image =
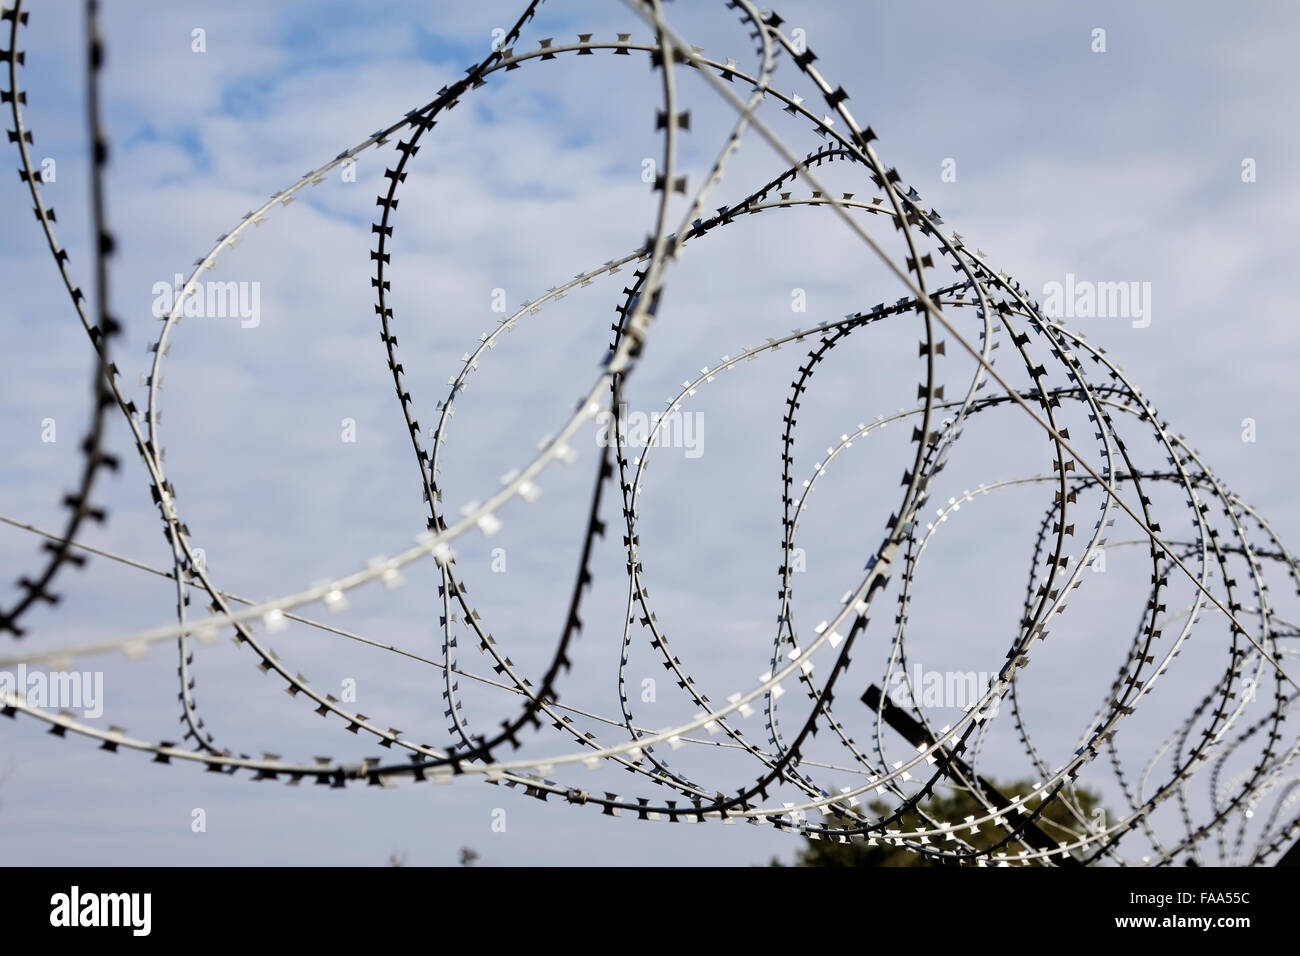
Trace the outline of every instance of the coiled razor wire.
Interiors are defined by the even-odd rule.
[[[542,0],[534,0],[490,54],[427,103],[310,172],[247,214],[197,262],[154,341],[143,409],[126,396],[108,347],[122,326],[107,312],[107,265],[113,245],[104,223],[102,173],[109,152],[100,126],[98,77],[103,58],[94,0],[86,3],[88,124],[92,145],[96,312],[92,322],[43,198],[22,110],[20,33],[30,16],[20,0],[1,14],[8,28],[6,105],[34,212],[95,354],[92,420],[65,527],[54,533],[6,516],[0,520],[44,538],[42,566],[18,582],[19,599],[0,610],[0,629],[24,642],[0,656],[0,667],[121,651],[137,657],[159,642],[177,642],[183,741],[149,741],[33,705],[20,689],[0,699],[0,713],[43,721],[55,736],[81,735],[111,752],[138,751],[161,763],[199,763],[212,772],[340,786],[473,777],[644,821],[764,823],[815,839],[891,844],[950,864],[1055,865],[1203,862],[1208,849],[1230,864],[1272,863],[1300,833],[1300,739],[1283,731],[1300,689],[1285,668],[1298,630],[1271,610],[1264,571],[1277,565],[1300,594],[1300,567],[1261,516],[1227,489],[1102,350],[1046,315],[1023,287],[966,244],[874,151],[875,133],[849,113],[847,91],[824,78],[813,53],[782,32],[783,19],[741,0],[725,4],[750,32],[755,69],[711,59],[672,30],[658,0],[628,0],[654,39],[541,38],[535,50],[517,50]],[[616,440],[600,454],[565,620],[548,665],[534,682],[484,624],[455,568],[453,542],[469,533],[494,534],[506,501],[537,499],[544,471],[574,459],[574,438],[606,407],[617,408],[651,331],[671,264],[691,245],[746,217],[797,208],[827,208],[873,251],[904,286],[901,298],[730,354],[685,382],[666,407],[674,413],[722,375],[792,344],[808,346],[789,389],[782,418],[781,587],[769,669],[718,703],[710,700],[656,619],[638,538],[645,470],[667,416],[660,417],[639,455]],[[372,232],[376,322],[428,502],[427,527],[409,547],[296,593],[257,603],[219,588],[202,561],[164,467],[159,423],[163,357],[200,275],[249,230],[335,167],[397,140]],[[388,270],[400,193],[426,133],[477,89],[540,61],[600,54],[648,57],[659,78],[657,208],[643,246],[550,288],[484,333],[451,382],[426,446],[399,356]],[[957,721],[935,728],[920,705],[907,666],[907,626],[919,561],[956,512],[997,491],[1044,485],[1054,493],[1035,540],[1021,620],[994,681]],[[630,267],[602,368],[567,419],[490,493],[450,516],[436,481],[448,423],[469,381],[499,340],[553,300]],[[1146,548],[1151,567],[1148,603],[1114,679],[1068,757],[1053,762],[1033,743],[1019,693],[1019,677],[1099,548]],[[896,424],[912,428],[898,495],[857,579],[809,639],[798,637],[791,584],[800,523],[819,480],[877,431]],[[192,639],[211,644],[224,631],[317,712],[407,757],[297,760],[237,753],[219,743],[197,711]],[[440,669],[449,727],[442,745],[427,745],[312,688],[267,642],[291,620]],[[818,368],[838,344],[878,323],[907,321],[919,332],[917,405],[851,428],[800,481],[793,450],[800,409]],[[65,564],[82,564],[89,553],[175,581],[176,621],[147,631],[62,647],[33,646],[18,621],[31,606],[57,600],[48,587]],[[627,579],[615,718],[559,702],[593,575],[595,541],[608,530],[601,511],[610,496],[619,500]],[[173,555],[168,571],[75,540],[84,521],[105,518],[90,500],[96,474],[117,461],[101,448],[107,409],[115,404],[129,427]],[[1121,762],[1115,733],[1169,670],[1199,621],[1222,614],[1231,632],[1222,674],[1134,778]],[[399,588],[405,566],[432,558],[439,574],[441,659],[429,658],[308,617],[312,604],[339,609],[349,591],[377,582]],[[1051,473],[987,483],[951,497],[927,519],[930,487],[970,421],[1015,404],[1051,441]],[[680,69],[695,71],[737,114],[705,181],[693,194],[677,170],[680,138],[695,132],[677,90]],[[638,721],[626,688],[630,649],[645,639],[698,713],[684,723],[653,731]],[[912,705],[839,683],[891,578],[899,585],[881,688],[904,682]],[[980,754],[1002,707],[1037,775],[1030,793],[1003,795],[979,773]],[[712,212],[706,206],[746,134],[763,138],[786,163],[779,176]],[[748,754],[758,774],[726,792],[674,765],[668,753],[688,746]],[[457,680],[462,678],[521,698],[515,715],[488,734],[473,733]],[[1125,807],[1100,823],[1083,812],[1079,776],[1104,751]],[[768,101],[805,123],[826,143],[800,158],[756,113]],[[609,763],[633,772],[652,796],[587,791],[572,774]],[[1176,488],[1190,510],[1190,539],[1167,538],[1150,491]],[[854,169],[879,192],[869,200],[825,189],[816,170],[830,163]],[[1147,428],[1169,467],[1143,468],[1120,432],[1129,417]],[[982,809],[959,820],[935,819],[926,802],[940,787],[965,793]],[[454,624],[466,625],[498,679],[477,675],[457,658]],[[953,349],[974,359],[975,371],[962,393],[946,396],[941,362]],[[791,62],[825,113],[770,85],[781,60]],[[549,727],[571,746],[541,758],[508,755]],[[1032,383],[1018,387],[994,367],[993,351],[1009,345]],[[1157,833],[1149,817],[1171,798],[1177,803],[1182,833]],[[901,265],[864,224],[883,216],[905,251]],[[849,734],[856,715],[832,707],[837,692],[873,720],[861,743]],[[817,730],[827,730],[841,756],[833,764],[808,753]],[[1073,438],[1063,423],[1068,406],[1084,412],[1094,435]],[[1210,812],[1194,811],[1188,786],[1199,773],[1208,786]],[[1115,542],[1108,536],[1122,511],[1143,537]],[[1184,579],[1195,589],[1190,605],[1170,611],[1165,602]],[[1121,844],[1140,828],[1152,849],[1138,861]],[[935,253],[951,261],[953,282],[934,282]],[[209,614],[189,616],[191,591],[207,595]],[[675,195],[690,196],[687,212],[674,224],[669,208]],[[806,707],[778,701],[795,684],[807,694]],[[857,786],[831,788],[826,774],[855,774]],[[974,340],[958,328],[961,309],[974,312]],[[1227,780],[1223,769],[1234,756],[1254,762]],[[1247,823],[1271,800],[1250,841]],[[910,744],[900,760],[894,731]]]

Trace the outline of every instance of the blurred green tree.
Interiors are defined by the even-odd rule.
[[[865,837],[855,836],[846,843],[825,839],[807,840],[796,856],[795,866],[860,867],[896,866],[944,866],[944,861],[880,839],[872,846]],[[1067,841],[1070,834],[1098,824],[1104,817],[1099,795],[1084,788],[1075,788],[1075,798],[1085,822],[1080,821],[1061,799],[1054,800],[1035,818],[1039,829],[1054,841]],[[954,790],[950,793],[934,795],[921,806],[932,820],[960,825],[968,816],[983,817],[989,812],[968,790]],[[959,835],[964,842],[979,849],[987,849],[1005,838],[1007,830],[986,821],[974,834],[963,827]],[[913,809],[890,827],[895,830],[910,832],[925,825],[920,815]],[[1032,793],[1032,783],[1021,781],[997,789],[1007,798]],[[1012,856],[1028,848],[1026,844],[1015,838],[998,850]],[[890,812],[891,806],[877,799],[867,806],[878,818]],[[1040,798],[1030,797],[1026,805],[1032,810],[1039,806]],[[785,865],[774,858],[770,865]]]

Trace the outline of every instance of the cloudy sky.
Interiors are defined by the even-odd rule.
[[[1173,426],[1290,543],[1300,542],[1300,511],[1293,494],[1296,334],[1289,282],[1299,250],[1296,103],[1300,14],[1287,2],[1051,5],[920,2],[848,5],[809,1],[777,9],[878,138],[877,151],[965,240],[1036,295],[1065,280],[1149,283],[1149,326],[1110,316],[1066,320],[1113,356]],[[257,322],[192,317],[176,329],[164,367],[161,434],[179,508],[220,587],[253,600],[285,594],[403,548],[426,521],[420,478],[386,364],[370,285],[375,202],[397,157],[393,143],[359,154],[353,182],[335,170],[221,256],[211,278],[258,285]],[[156,293],[274,193],[422,105],[484,55],[522,8],[509,3],[265,4],[105,3],[108,218],[120,244],[111,270],[111,305],[127,327],[115,360],[143,405]],[[0,857],[64,864],[381,864],[394,852],[415,864],[449,864],[469,845],[489,864],[746,864],[793,856],[797,841],[768,827],[647,825],[480,784],[294,789],[112,755],[21,718],[0,728]],[[494,295],[514,310],[558,283],[636,250],[652,227],[656,200],[642,173],[658,155],[659,78],[642,54],[533,61],[478,90],[425,136],[393,216],[391,307],[416,414],[427,431],[464,354],[498,323]],[[698,391],[699,449],[659,449],[641,504],[641,554],[659,622],[713,701],[753,686],[771,651],[780,559],[780,431],[786,393],[808,346],[788,345]],[[689,247],[669,271],[662,307],[626,401],[648,414],[724,353],[902,296],[905,290],[830,211],[803,206],[746,218]],[[0,359],[6,459],[0,466],[0,514],[47,529],[59,527],[87,416],[89,353],[17,175],[0,178]],[[598,373],[631,268],[527,316],[485,359],[458,403],[438,476],[448,512],[484,495],[562,423]],[[1051,492],[1033,485],[977,501],[945,530],[917,576],[911,655],[930,670],[996,671],[1013,636],[1034,537]],[[563,623],[597,451],[594,435],[572,466],[548,469],[537,505],[508,504],[499,536],[459,544],[457,566],[484,621],[522,673],[538,680]],[[1072,605],[1023,687],[1028,723],[1057,766],[1104,697],[1142,612],[1146,571],[1122,557]],[[44,192],[78,280],[90,290],[81,8],[62,0],[37,6],[21,44],[34,158],[56,162]],[[801,630],[828,616],[877,545],[907,453],[905,426],[858,443],[828,475],[799,533],[809,564],[794,593]],[[355,759],[383,752],[289,697],[225,639],[196,651],[197,703],[219,745],[246,752]],[[915,402],[915,316],[858,333],[823,365],[800,422],[798,481],[845,430]],[[435,746],[448,741],[440,672],[429,666],[296,625],[271,642],[290,668],[331,692],[355,680],[358,709]],[[98,559],[59,578],[60,606],[32,612],[22,647],[115,637],[174,619],[173,587],[149,573]],[[609,495],[585,626],[560,701],[616,719],[625,578],[616,495]],[[164,643],[136,662],[114,654],[78,663],[104,673],[104,723],[156,740],[178,737],[174,647]],[[423,562],[399,591],[361,590],[330,623],[433,659],[441,657],[435,572]],[[124,423],[113,420],[106,443],[125,463],[95,494],[111,516],[83,540],[160,568],[171,557]],[[1049,445],[1020,412],[1007,408],[972,422],[944,477],[952,491],[1049,469]],[[1224,666],[1223,629],[1210,626],[1119,743],[1137,769]],[[517,46],[651,32],[630,8],[589,0],[548,0]],[[695,712],[636,630],[627,675],[637,725],[658,729]],[[683,106],[693,114],[681,155],[693,191],[723,144],[733,115],[703,81],[681,71]],[[671,22],[710,58],[753,66],[752,40],[724,4],[670,4]],[[780,157],[751,132],[707,206],[735,202],[786,169]],[[891,613],[881,611],[836,713],[865,739],[870,723],[857,695],[888,662]],[[759,767],[720,747],[690,747],[667,758],[710,790],[736,791]],[[515,696],[460,680],[472,729],[486,730],[517,708]],[[0,567],[5,587],[36,565],[38,538],[1,526]],[[994,776],[1033,776],[1011,727],[984,745]],[[644,777],[577,770],[574,785],[657,797]],[[824,142],[772,104],[760,114],[801,156]],[[861,171],[826,168],[830,188],[875,196]],[[783,60],[773,86],[812,100],[816,92]],[[524,752],[537,756],[574,749],[549,727]],[[490,676],[492,664],[462,639],[461,666]],[[902,248],[887,223],[863,217],[894,255]],[[950,392],[970,379],[970,362],[952,357]],[[1119,805],[1105,774],[1084,780]],[[58,441],[42,441],[43,420],[56,421]],[[583,723],[612,743],[618,728]]]

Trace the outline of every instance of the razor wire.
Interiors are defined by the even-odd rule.
[[[109,152],[99,119],[102,53],[95,2],[87,3],[87,101],[93,165],[95,319],[92,323],[42,197],[22,110],[20,31],[29,17],[20,0],[5,12],[11,131],[34,210],[95,355],[92,422],[67,523],[57,533],[2,515],[0,521],[42,537],[48,556],[39,570],[19,580],[19,600],[0,614],[0,629],[20,638],[19,617],[37,602],[55,603],[48,586],[61,569],[92,554],[174,581],[177,620],[149,630],[77,644],[0,652],[0,667],[118,652],[137,658],[161,641],[177,641],[183,742],[150,740],[35,706],[19,690],[0,699],[0,714],[31,716],[56,735],[88,737],[109,752],[137,751],[160,763],[198,763],[209,771],[340,787],[469,777],[644,820],[768,824],[809,838],[891,844],[945,863],[983,865],[1131,864],[1127,835],[1140,829],[1151,849],[1141,863],[1199,862],[1211,843],[1220,861],[1266,863],[1300,835],[1295,740],[1283,731],[1300,689],[1285,668],[1297,631],[1270,606],[1264,567],[1278,567],[1300,594],[1300,567],[1261,516],[1229,490],[1102,349],[1046,315],[1026,289],[964,241],[876,154],[874,130],[860,125],[844,104],[849,99],[782,30],[783,20],[742,0],[725,4],[750,34],[755,69],[709,58],[674,32],[658,0],[628,0],[655,35],[652,41],[541,38],[535,50],[516,52],[542,1],[533,0],[491,53],[430,101],[311,171],[246,215],[195,264],[153,343],[143,409],[128,398],[107,346],[122,327],[108,312],[108,264],[113,244],[104,223],[102,172]],[[547,470],[573,464],[575,437],[606,407],[617,409],[653,329],[673,262],[720,229],[751,217],[829,208],[905,287],[899,299],[738,350],[687,379],[665,405],[671,415],[723,375],[790,345],[810,345],[789,388],[781,427],[780,590],[768,669],[714,703],[656,617],[638,533],[646,474],[662,415],[637,455],[616,431],[598,461],[564,622],[543,675],[533,681],[484,623],[457,568],[452,542],[470,533],[495,534],[507,501],[536,502]],[[291,594],[258,603],[220,588],[201,559],[166,470],[160,425],[164,358],[201,274],[254,228],[335,167],[394,140],[396,153],[372,228],[374,314],[429,511],[413,545]],[[390,272],[400,193],[426,134],[476,90],[541,61],[601,54],[647,57],[661,84],[654,122],[662,141],[654,222],[643,246],[553,286],[483,333],[451,381],[426,445],[398,347]],[[1020,624],[993,682],[956,720],[934,727],[907,672],[907,633],[922,557],[958,511],[995,492],[1042,486],[1054,491],[1034,541]],[[449,516],[437,481],[449,422],[475,372],[501,338],[549,304],[631,267],[600,370],[564,421],[491,491]],[[1019,690],[1031,653],[1085,582],[1084,571],[1103,549],[1146,546],[1151,568],[1148,603],[1111,684],[1068,757],[1052,761],[1033,740]],[[866,544],[863,573],[804,641],[796,628],[792,576],[800,524],[821,478],[888,425],[909,425],[912,450],[879,537]],[[407,757],[289,759],[237,752],[222,744],[198,712],[193,640],[211,645],[223,630],[293,697]],[[836,346],[883,323],[915,322],[921,371],[913,406],[845,431],[796,488],[795,440],[801,405]],[[440,674],[447,740],[430,746],[315,689],[268,642],[291,622],[425,664]],[[601,506],[617,497],[628,578],[618,655],[616,717],[559,702],[595,572],[595,542],[607,532]],[[105,412],[116,404],[130,430],[173,557],[169,571],[76,540],[84,520],[105,517],[89,502],[96,473],[117,461],[102,449]],[[1166,675],[1198,624],[1220,615],[1230,634],[1222,675],[1131,779],[1121,758],[1118,731]],[[299,614],[315,604],[337,611],[354,588],[404,586],[403,567],[432,558],[438,573],[440,660]],[[968,425],[1016,404],[1047,438],[1052,473],[1000,480],[952,496],[927,519],[930,491]],[[898,602],[878,686],[903,685],[906,715],[920,738],[900,747],[883,690],[863,708],[832,707],[851,656],[892,585]],[[689,194],[678,156],[681,136],[698,133],[682,106],[678,70],[695,71],[737,113],[702,186]],[[635,713],[626,687],[630,654],[641,636],[697,713],[684,723],[652,730]],[[1004,701],[1016,739],[1037,775],[1031,792],[1005,797],[977,771]],[[779,175],[712,213],[705,210],[746,135],[761,137],[786,163]],[[1104,750],[1126,809],[1100,826],[1083,812],[1080,776]],[[757,773],[724,789],[665,754],[686,747],[746,755]],[[471,731],[460,677],[520,701],[515,714],[487,735]],[[581,763],[588,771],[613,764],[656,786],[650,797],[584,789],[569,778]],[[773,103],[827,142],[800,157],[758,114]],[[832,165],[849,169],[878,190],[870,200],[826,189],[814,169]],[[1174,519],[1155,505],[1156,486],[1184,496],[1194,539],[1163,538]],[[975,367],[959,398],[947,398],[941,369],[951,342]],[[943,792],[965,792],[981,809],[959,821],[935,819],[926,800]],[[776,65],[789,61],[827,113],[772,87]],[[1170,467],[1145,468],[1121,424],[1143,425]],[[456,624],[463,624],[496,677],[478,675],[457,657]],[[549,740],[547,721],[573,749],[513,759],[502,752]],[[1030,383],[1018,386],[994,367],[993,352],[1009,345]],[[1082,412],[1094,430],[1089,458],[1065,425],[1067,409]],[[1182,834],[1157,833],[1150,817],[1170,799],[1177,805]],[[1188,786],[1208,764],[1209,811],[1193,807]],[[1144,535],[1135,541],[1109,542],[1110,529],[1125,515]],[[885,219],[902,260],[863,224]],[[1168,616],[1175,585],[1193,587],[1190,607]],[[1261,802],[1276,793],[1251,846],[1246,831]],[[834,762],[810,751],[819,728],[839,755]],[[778,703],[788,684],[799,685],[807,707]],[[1238,754],[1254,762],[1225,783],[1224,768]],[[209,600],[206,616],[190,616],[191,593]],[[936,283],[936,252],[957,276]],[[848,787],[827,783],[832,772],[860,780]],[[1043,816],[1058,803],[1070,823]],[[983,831],[994,835],[982,848],[967,838]],[[674,196],[688,203],[674,228]]]

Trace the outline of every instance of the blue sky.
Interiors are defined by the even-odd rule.
[[[1293,483],[1296,336],[1289,282],[1297,252],[1297,130],[1287,121],[1300,94],[1293,58],[1300,20],[1292,4],[978,5],[941,2],[844,6],[809,2],[778,9],[879,137],[877,152],[955,229],[1035,293],[1066,277],[1151,283],[1152,324],[1078,318],[1233,490],[1264,513],[1285,542],[1300,540]],[[332,174],[221,257],[214,279],[261,283],[259,326],[191,319],[179,328],[166,363],[161,431],[181,511],[222,587],[257,600],[288,592],[403,547],[425,522],[419,480],[379,340],[369,279],[374,204],[393,145],[360,154],[355,184]],[[432,98],[518,16],[514,4],[281,5],[228,3],[106,5],[109,221],[120,241],[110,295],[127,328],[117,360],[130,384],[147,368],[152,285],[184,271],[265,198]],[[33,863],[381,863],[395,850],[414,863],[451,863],[466,844],[491,864],[754,863],[792,855],[796,841],[767,827],[641,825],[471,782],[448,787],[293,789],[103,753],[20,720],[0,729],[0,855]],[[656,156],[657,79],[641,57],[601,55],[532,64],[487,86],[426,136],[395,215],[392,307],[418,414],[429,425],[464,352],[495,322],[493,289],[517,304],[640,245],[654,218],[642,160]],[[789,347],[699,392],[705,453],[696,460],[666,449],[647,485],[641,546],[659,618],[714,701],[753,685],[769,653],[779,557],[779,425],[785,390],[806,349]],[[658,410],[684,379],[739,347],[899,297],[904,291],[824,209],[775,210],[723,229],[673,264],[648,352],[628,388],[632,408]],[[89,355],[17,178],[0,180],[7,227],[0,236],[0,411],[10,451],[0,473],[0,513],[53,529],[85,419]],[[488,490],[566,416],[604,357],[624,274],[557,301],[505,338],[459,401],[440,479],[450,512]],[[932,668],[996,670],[1012,632],[1044,491],[1029,488],[972,504],[925,559],[913,614],[918,659]],[[534,680],[546,663],[563,617],[596,450],[593,440],[572,467],[550,470],[538,506],[507,505],[501,536],[460,546],[458,566],[493,634]],[[55,157],[59,176],[45,190],[76,273],[89,286],[79,6],[53,1],[32,12],[22,79],[37,158]],[[1047,751],[1065,752],[1101,700],[1145,600],[1145,580],[1126,580],[1123,559],[1081,601],[1026,678],[1026,707]],[[286,695],[226,640],[197,650],[198,702],[219,740],[241,751],[357,758],[380,752]],[[906,436],[881,433],[830,474],[803,527],[810,568],[795,597],[824,609],[854,582],[888,512]],[[356,680],[361,710],[434,743],[446,739],[437,671],[295,626],[275,640],[277,652],[321,688]],[[800,476],[845,429],[912,402],[915,327],[873,328],[825,366],[802,424]],[[61,606],[32,613],[29,642],[74,643],[168,623],[174,599],[166,581],[98,559],[60,579]],[[623,554],[614,534],[599,550],[587,621],[561,700],[615,717]],[[114,654],[80,665],[105,671],[106,722],[164,740],[177,735],[174,650],[163,644],[138,662]],[[126,466],[97,492],[112,518],[84,540],[160,567],[170,558],[125,426],[114,421],[107,441]],[[437,658],[439,642],[435,575],[421,564],[397,593],[359,593],[331,623]],[[971,424],[947,475],[961,488],[1044,469],[1041,436],[1006,411]],[[1222,633],[1210,627],[1121,740],[1135,768],[1199,697],[1223,658]],[[518,46],[584,33],[649,39],[647,27],[622,5],[548,0]],[[672,21],[710,56],[747,62],[751,42],[722,4],[671,4]],[[682,150],[693,187],[720,148],[730,112],[696,77],[681,78],[694,128]],[[710,206],[736,200],[785,168],[751,133]],[[659,700],[636,708],[655,729],[692,714],[638,637],[628,682],[657,677]],[[758,771],[715,747],[669,757],[718,790],[737,790]],[[0,527],[0,580],[13,581],[32,566],[36,539]],[[513,697],[461,684],[475,725],[487,728],[513,710]],[[984,746],[997,776],[1028,774],[1013,732],[1007,727]],[[772,106],[761,114],[802,154],[822,143]],[[578,771],[580,785],[651,796],[630,774]],[[887,658],[887,630],[859,653],[873,668]],[[835,186],[871,195],[870,182],[828,169]],[[530,756],[566,749],[550,731],[525,748]],[[844,693],[845,720],[866,734],[866,712]],[[462,664],[480,674],[491,667],[463,640]],[[491,547],[506,548],[509,571],[491,571]],[[56,419],[60,441],[40,442],[42,419]],[[808,313],[791,314],[793,288],[806,290]],[[192,29],[206,30],[206,53],[191,52]],[[193,809],[206,810],[207,833],[191,832]],[[1106,29],[1106,53],[1089,50],[1096,27]],[[357,442],[340,442],[342,420],[356,422]],[[1257,422],[1257,442],[1242,442],[1242,419]],[[1257,181],[1241,181],[1245,158],[1256,160]],[[504,834],[489,826],[498,807],[510,821]],[[799,86],[787,62],[775,86]],[[1117,800],[1105,774],[1087,782]]]

